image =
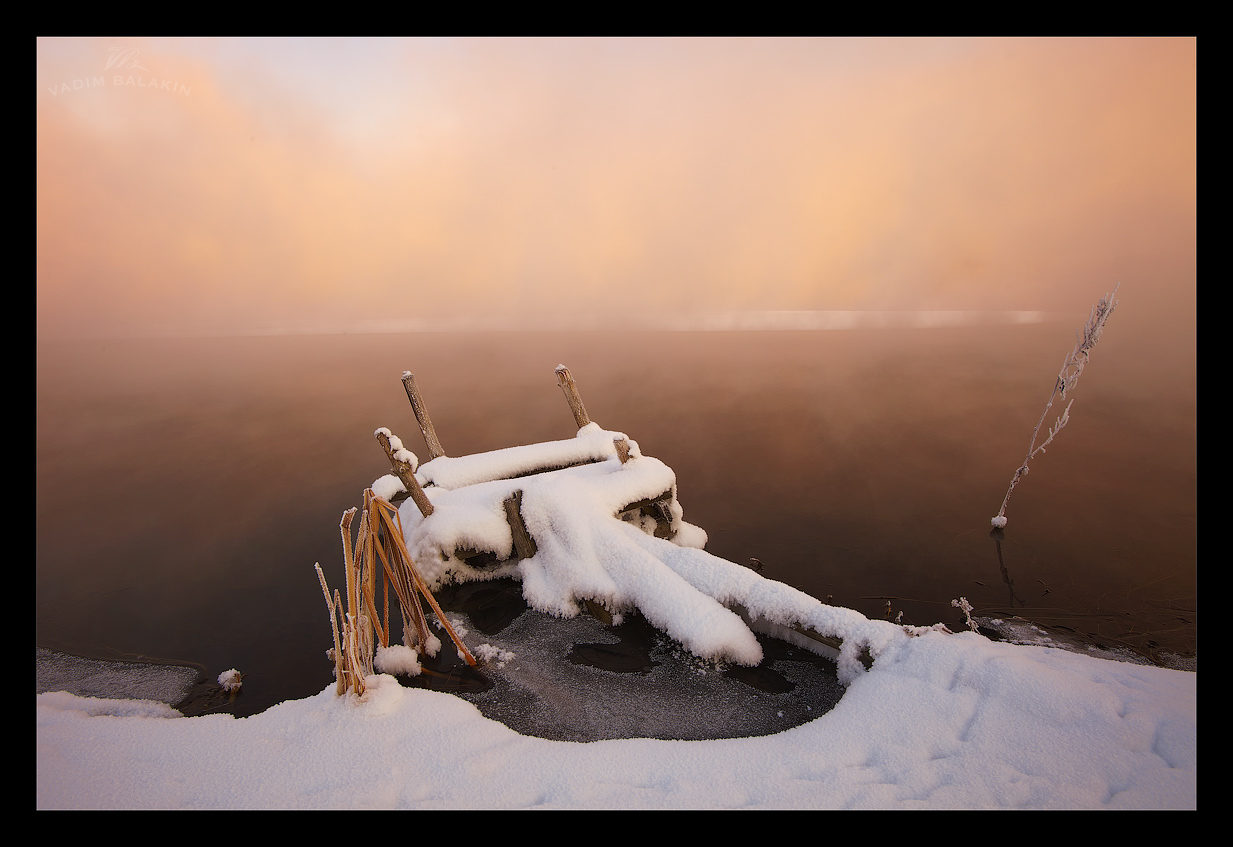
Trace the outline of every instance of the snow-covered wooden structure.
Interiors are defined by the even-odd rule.
[[[445,455],[411,373],[404,373],[403,382],[430,455],[423,464],[390,430],[381,427],[375,434],[393,469],[371,485],[376,496],[398,504],[405,545],[427,585],[511,577],[521,581],[524,597],[535,610],[569,618],[586,609],[616,618],[633,609],[697,656],[744,665],[760,664],[763,651],[753,631],[767,633],[837,659],[842,682],[854,678],[881,648],[912,629],[869,619],[852,610],[828,606],[798,590],[706,552],[706,532],[683,520],[673,471],[660,460],[642,454],[637,442],[621,432],[606,430],[589,419],[569,370],[562,365],[555,370],[578,429],[573,438],[456,457]]]

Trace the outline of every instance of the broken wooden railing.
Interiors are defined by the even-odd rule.
[[[437,466],[434,471],[428,467],[432,461],[459,462],[472,458],[450,459],[443,449],[413,373],[404,371],[401,379],[431,459],[418,469],[414,455],[386,428],[377,429],[376,437],[394,473],[408,493],[389,498],[394,505],[409,496],[425,519],[436,511],[427,493],[443,479],[449,482],[441,487],[453,489],[481,483],[551,473],[616,457],[622,465],[640,457],[623,434],[614,433],[612,452],[602,451],[588,457],[580,457],[565,441],[529,446],[536,449],[561,445],[562,449],[539,450],[534,466],[527,466],[518,447],[479,455],[481,472],[458,475],[458,465]],[[510,530],[510,545],[508,550],[483,550],[459,547],[441,553],[482,572],[535,557],[538,546],[522,515],[522,488],[513,490],[503,502],[504,514]],[[658,538],[672,540],[680,513],[673,486],[660,494],[632,502],[617,510],[614,517],[632,523]],[[839,654],[843,640],[803,626],[791,626],[776,635],[835,659]],[[593,425],[569,368],[559,365],[554,372],[578,430]],[[608,613],[601,605],[588,600],[584,603],[596,617],[607,618]],[[726,603],[753,627],[755,623],[737,601]],[[866,649],[859,658],[867,666],[872,662]],[[386,502],[387,511],[395,507]]]
[[[462,548],[454,551],[454,557],[481,569],[533,557],[537,550],[536,542],[527,529],[521,513],[522,490],[515,490],[503,504],[510,528],[513,548],[509,554]],[[390,464],[392,470],[407,492],[404,496],[395,495],[390,501],[396,503],[409,496],[424,517],[432,515],[434,507],[416,473],[417,467],[415,457],[387,427],[375,430],[375,436]],[[674,533],[671,503],[674,498],[672,490],[628,504],[616,514],[624,520],[638,522],[644,516],[655,521],[654,536],[669,539]],[[430,457],[429,461],[446,456],[413,372],[403,371],[402,382]],[[558,365],[554,372],[578,429],[588,426],[591,421],[572,375],[566,366]],[[502,478],[510,479],[562,470],[603,460],[599,456],[586,459],[552,462],[510,474]],[[622,435],[613,438],[613,446],[619,462],[625,464],[634,458],[629,441]]]

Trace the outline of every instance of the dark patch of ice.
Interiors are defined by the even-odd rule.
[[[759,736],[776,733],[815,719],[835,707],[843,693],[833,662],[790,644],[759,635],[767,659],[757,668],[724,667],[696,658],[633,613],[619,626],[610,626],[587,614],[561,620],[526,608],[498,632],[482,633],[467,613],[448,610],[468,605],[452,597],[446,613],[469,632],[462,638],[472,652],[482,643],[513,654],[513,659],[482,663],[479,669],[493,684],[482,692],[455,692],[486,714],[523,734],[565,742],[629,738],[697,740]],[[518,584],[509,580],[505,590],[518,591]],[[405,681],[405,684],[430,684],[430,680]],[[493,594],[484,599],[495,604]]]
[[[187,698],[201,675],[201,668],[177,664],[135,661],[117,661],[82,657],[42,647],[36,647],[36,693],[63,691],[84,697],[151,700],[174,706]]]

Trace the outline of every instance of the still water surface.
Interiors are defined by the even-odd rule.
[[[1105,645],[1188,654],[1196,650],[1196,410],[1194,381],[1151,366],[1110,329],[1077,387],[1070,423],[1013,494],[1005,539],[995,543],[988,530],[1073,338],[1069,325],[1048,323],[1014,327],[824,332],[439,334],[60,342],[39,344],[37,398],[36,635],[39,644],[91,655],[139,655],[197,662],[212,676],[234,666],[245,672],[244,713],[318,692],[331,681],[329,622],[312,564],[320,561],[331,584],[343,584],[338,519],[388,467],[372,430],[386,425],[423,459],[427,456],[399,378],[413,370],[447,454],[457,455],[573,436],[573,420],[552,372],[560,362],[570,367],[592,420],[625,433],[676,471],[685,518],[709,532],[708,551],[743,564],[756,557],[764,575],[873,617],[902,615],[903,623],[964,625],[951,600],[964,595],[981,614],[1024,616]]]

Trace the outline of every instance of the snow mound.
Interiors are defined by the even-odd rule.
[[[375,652],[374,661],[374,668],[381,673],[392,675],[418,676],[422,669],[417,651],[404,645],[392,645],[385,647],[378,645]]]

